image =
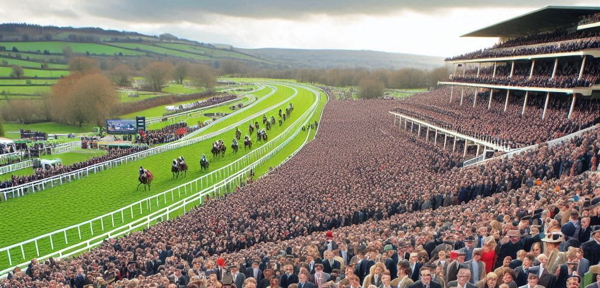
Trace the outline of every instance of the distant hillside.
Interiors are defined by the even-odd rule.
[[[247,54],[254,55],[263,59],[281,63],[287,65],[292,68],[306,68],[363,67],[371,69],[380,68],[390,68],[395,69],[411,67],[412,68],[429,69],[444,66],[444,58],[411,54],[397,53],[392,53],[364,50],[318,50],[296,49],[265,48],[261,49],[249,49],[233,48],[237,51]]]

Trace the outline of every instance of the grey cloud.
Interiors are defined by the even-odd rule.
[[[386,15],[400,11],[414,11],[422,13],[444,13],[440,10],[452,8],[528,8],[537,9],[548,5],[547,0],[531,0],[527,1],[517,0],[494,1],[468,0],[449,1],[445,0],[426,0],[420,1],[398,0],[308,0],[225,0],[219,1],[191,0],[170,1],[154,0],[105,0],[103,1],[87,1],[79,5],[83,12],[94,16],[133,22],[171,23],[185,21],[195,23],[205,23],[215,18],[206,16],[213,14],[255,19],[287,19],[300,20],[310,15],[329,15],[333,16],[354,15]],[[574,5],[572,0],[559,0],[559,2],[552,5]]]

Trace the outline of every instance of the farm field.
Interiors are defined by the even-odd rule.
[[[144,55],[145,53],[111,46],[102,44],[92,43],[61,42],[59,41],[40,41],[38,42],[0,42],[0,46],[5,46],[7,51],[11,51],[12,47],[16,47],[19,52],[32,52],[41,53],[45,50],[47,50],[52,54],[62,54],[65,47],[71,47],[73,53],[84,54],[87,52],[92,55],[119,55],[120,52],[123,55]]]
[[[30,95],[39,95],[45,93],[47,93],[51,91],[51,86],[0,86],[0,94],[17,95],[21,94]]]
[[[11,239],[0,239],[0,246],[4,246],[83,221],[116,209],[125,205],[183,182],[171,179],[169,168],[170,160],[180,155],[184,156],[191,165],[186,179],[192,179],[203,174],[197,166],[197,160],[202,153],[209,154],[210,144],[218,137],[214,137],[200,143],[164,153],[118,167],[63,186],[56,187],[42,192],[11,200],[0,204],[0,208],[6,212],[7,218],[16,215],[22,215],[27,219],[22,219],[18,229],[11,228],[12,223],[0,223],[0,229],[7,229]],[[135,192],[133,187],[137,185],[137,168],[140,164],[153,171],[156,176],[152,192]],[[294,115],[299,115],[311,105],[314,100],[314,95],[307,90],[301,89],[293,101],[296,108],[290,120],[293,121]],[[215,169],[244,154],[243,149],[236,155],[228,153],[226,157],[215,162],[211,163],[211,170]],[[276,103],[292,95],[293,91],[285,87],[279,87],[278,93],[268,102]],[[62,223],[56,223],[56,220],[44,219],[39,213],[52,213],[53,208],[59,210],[54,212],[61,214]],[[281,127],[274,127],[269,133],[270,138],[275,136],[286,128],[287,124]],[[72,201],[76,201],[71,209],[60,209]],[[281,107],[288,106],[282,103],[273,109],[273,114]],[[0,255],[0,263],[6,263],[4,256]],[[233,122],[246,116],[236,115]],[[33,214],[29,214],[21,209],[30,209]],[[256,107],[252,110],[257,111],[265,108]],[[101,199],[101,205],[96,204],[97,199]],[[55,239],[54,245],[58,245],[59,239]],[[124,179],[123,175],[132,175]],[[250,115],[252,111],[244,111]]]
[[[0,85],[52,85],[59,81],[57,80],[59,79],[0,79]]]
[[[42,78],[58,78],[68,76],[70,72],[66,70],[51,70],[37,69],[33,69],[23,68],[24,72],[24,77],[28,77],[35,78],[39,77]],[[9,77],[12,72],[12,67],[0,67],[0,77]]]
[[[245,60],[251,60],[253,61],[268,62],[258,58],[233,51],[228,51],[220,49],[214,49],[206,47],[192,45],[180,43],[157,43],[156,46],[179,50],[186,51],[193,53],[204,54],[212,57],[240,59]]]
[[[155,53],[162,55],[168,55],[178,57],[191,59],[198,60],[210,60],[210,57],[189,53],[183,52],[161,47],[158,47],[153,45],[149,45],[141,43],[122,43],[111,43],[111,45],[115,46],[115,49],[119,49],[116,47],[121,47],[138,51],[139,49],[139,53],[146,53],[145,50],[150,52]]]
[[[30,68],[41,68],[42,63],[34,61],[30,61],[19,59],[4,57],[0,57],[0,64],[5,65],[18,65],[25,68],[29,67]],[[69,66],[65,64],[61,64],[47,63],[49,69],[60,69],[67,70]]]

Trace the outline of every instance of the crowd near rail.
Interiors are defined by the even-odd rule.
[[[578,24],[581,25],[583,25],[593,23],[600,22],[600,13],[595,13],[591,15],[582,16]]]
[[[75,163],[70,165],[54,164],[49,169],[37,168],[34,170],[34,174],[28,175],[12,175],[11,179],[0,182],[0,189],[7,188],[24,184],[55,176],[60,174],[67,173],[93,165],[104,162],[134,153],[136,153],[148,149],[148,147],[142,146],[136,146],[134,147],[121,149],[117,148],[109,149],[106,155],[99,156],[83,161]]]
[[[515,67],[512,77],[510,75],[511,66],[507,64],[497,66],[495,76],[493,73],[493,65],[479,70],[479,76],[476,69],[469,69],[462,75],[453,75],[450,81],[485,84],[512,86],[518,86],[554,88],[563,88],[590,87],[600,83],[600,59],[594,59],[590,57],[584,68],[583,74],[579,77],[581,61],[560,61],[557,67],[556,75],[552,76],[554,65],[554,61],[536,61],[533,72],[530,76],[532,62],[515,63]]]
[[[479,50],[457,56],[446,58],[446,61],[504,57],[521,56],[525,55],[546,54],[561,53],[578,51],[588,49],[596,49],[600,48],[600,32],[596,31],[590,31],[566,32],[561,30],[550,33],[524,37],[506,41],[493,47]]]
[[[201,128],[199,125],[187,126],[189,125],[185,122],[178,123],[172,124],[160,129],[145,131],[141,131],[139,135],[136,139],[136,143],[151,145],[156,145],[176,141],[180,139],[186,135],[197,130]]]
[[[233,94],[226,95],[217,97],[212,97],[206,100],[200,101],[179,105],[176,110],[169,112],[164,114],[164,116],[168,116],[172,114],[175,114],[196,109],[210,106],[215,105],[232,100],[237,98],[237,96]]]
[[[571,103],[569,97],[551,97],[544,120],[542,116],[546,93],[539,93],[529,92],[525,114],[521,114],[523,110],[524,92],[520,91],[511,91],[506,111],[504,112],[506,92],[496,90],[488,110],[490,91],[478,92],[476,104],[473,108],[473,100],[474,89],[465,88],[465,94],[462,106],[460,103],[461,87],[454,87],[453,99],[450,103],[451,87],[447,87],[416,95],[398,102],[400,104],[393,111],[425,121],[437,126],[500,145],[515,148],[523,147],[547,141],[588,127],[597,123],[600,119],[596,112],[600,107],[600,101],[578,98],[570,120],[566,115]]]
[[[358,287],[406,288],[477,287],[484,288],[530,286],[575,288],[598,281],[600,252],[600,221],[600,178],[597,171],[597,154],[600,150],[600,134],[597,128],[551,148],[545,145],[521,153],[511,158],[500,158],[476,167],[459,168],[460,156],[393,125],[388,112],[396,105],[397,101],[375,100],[371,101],[330,101],[319,127],[320,135],[285,165],[274,170],[260,180],[220,199],[214,199],[180,217],[118,239],[107,239],[102,246],[72,259],[33,260],[27,269],[16,269],[0,284],[6,287],[85,287],[234,287],[331,288]],[[497,115],[497,122],[507,116]]]

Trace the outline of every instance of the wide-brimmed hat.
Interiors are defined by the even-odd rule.
[[[546,237],[542,239],[543,242],[550,243],[561,243],[564,239],[564,237],[562,233],[560,232],[554,232],[546,235]]]

